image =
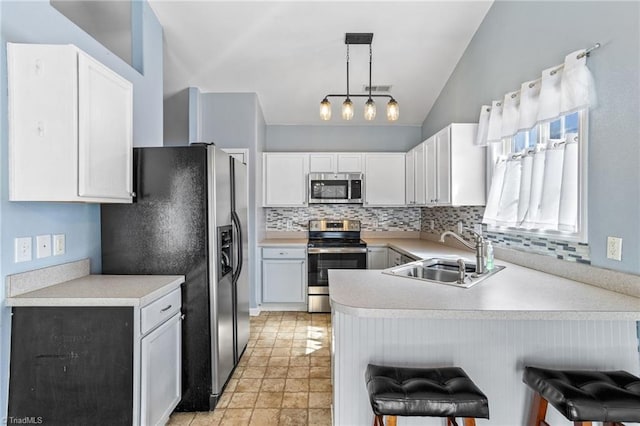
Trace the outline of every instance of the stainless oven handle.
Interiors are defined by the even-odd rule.
[[[337,253],[366,253],[368,250],[364,247],[359,248],[357,247],[346,247],[342,248],[307,248],[308,254],[316,254]]]

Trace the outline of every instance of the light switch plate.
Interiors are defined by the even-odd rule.
[[[15,263],[23,262],[32,260],[32,237],[20,237],[14,239],[15,245]]]
[[[51,248],[51,235],[40,235],[36,237],[36,258],[43,258],[51,256],[52,251]]]
[[[66,249],[65,244],[66,246],[65,235],[63,234],[54,234],[53,237],[53,255],[56,256],[62,255],[64,254]]]
[[[622,249],[622,238],[609,236],[607,239],[607,258],[614,260],[621,261]]]

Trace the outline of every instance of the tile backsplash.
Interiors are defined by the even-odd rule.
[[[574,262],[590,264],[590,250],[588,244],[558,240],[530,235],[514,233],[504,233],[487,230],[485,225],[483,234],[498,247],[508,248],[556,257],[556,258]],[[481,223],[485,208],[476,206],[466,206],[464,207],[437,207],[421,209],[421,231],[437,237],[443,232],[449,230],[457,232],[458,222],[462,222],[464,226],[472,228],[476,224]],[[462,235],[466,238],[471,239],[471,234],[467,230]],[[431,228],[433,220],[433,231]]]
[[[442,232],[449,230],[457,232],[458,222],[462,222],[465,227],[473,228],[474,225],[482,222],[485,207],[477,206],[421,208],[417,207],[379,208],[364,207],[357,205],[328,205],[317,205],[301,208],[265,208],[266,220],[266,231],[306,231],[309,219],[357,219],[361,221],[363,231],[379,231],[412,232],[419,231],[432,235],[436,240]],[[503,233],[486,230],[486,225],[483,229],[485,237],[493,242],[495,246],[546,255],[569,261],[590,264],[590,250],[588,244],[571,242],[515,233]],[[468,231],[464,231],[463,236],[471,241],[472,237]]]
[[[357,219],[361,221],[362,231],[401,231],[405,232],[420,231],[421,221],[421,216],[420,208],[412,207],[388,208],[384,207],[374,208],[351,205],[337,205],[324,204],[300,208],[265,208],[266,214],[266,231],[307,231],[309,219]]]

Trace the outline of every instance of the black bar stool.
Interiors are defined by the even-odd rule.
[[[447,418],[447,426],[457,426],[455,418],[464,418],[464,426],[475,426],[475,418],[489,418],[488,399],[461,368],[454,367],[436,368],[406,368],[382,366],[368,364],[365,375],[368,393],[374,414],[374,426],[384,426],[384,416],[387,416],[388,426],[396,426],[397,416],[414,416]]]
[[[527,366],[524,371],[523,380],[535,393],[528,426],[549,426],[545,420],[548,402],[569,420],[574,422],[574,426],[591,426],[592,422],[604,422],[604,426],[623,426],[622,422],[640,422],[640,378],[625,371],[556,370]]]

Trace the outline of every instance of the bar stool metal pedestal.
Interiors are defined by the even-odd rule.
[[[457,426],[456,418],[464,418],[464,426],[475,426],[475,418],[489,418],[488,399],[461,368],[454,367],[434,368],[408,368],[381,366],[369,364],[366,370],[365,377],[370,400],[374,414],[374,426],[384,426],[384,417],[387,416],[387,426],[396,426],[396,416],[442,417],[448,419],[447,426]]]

